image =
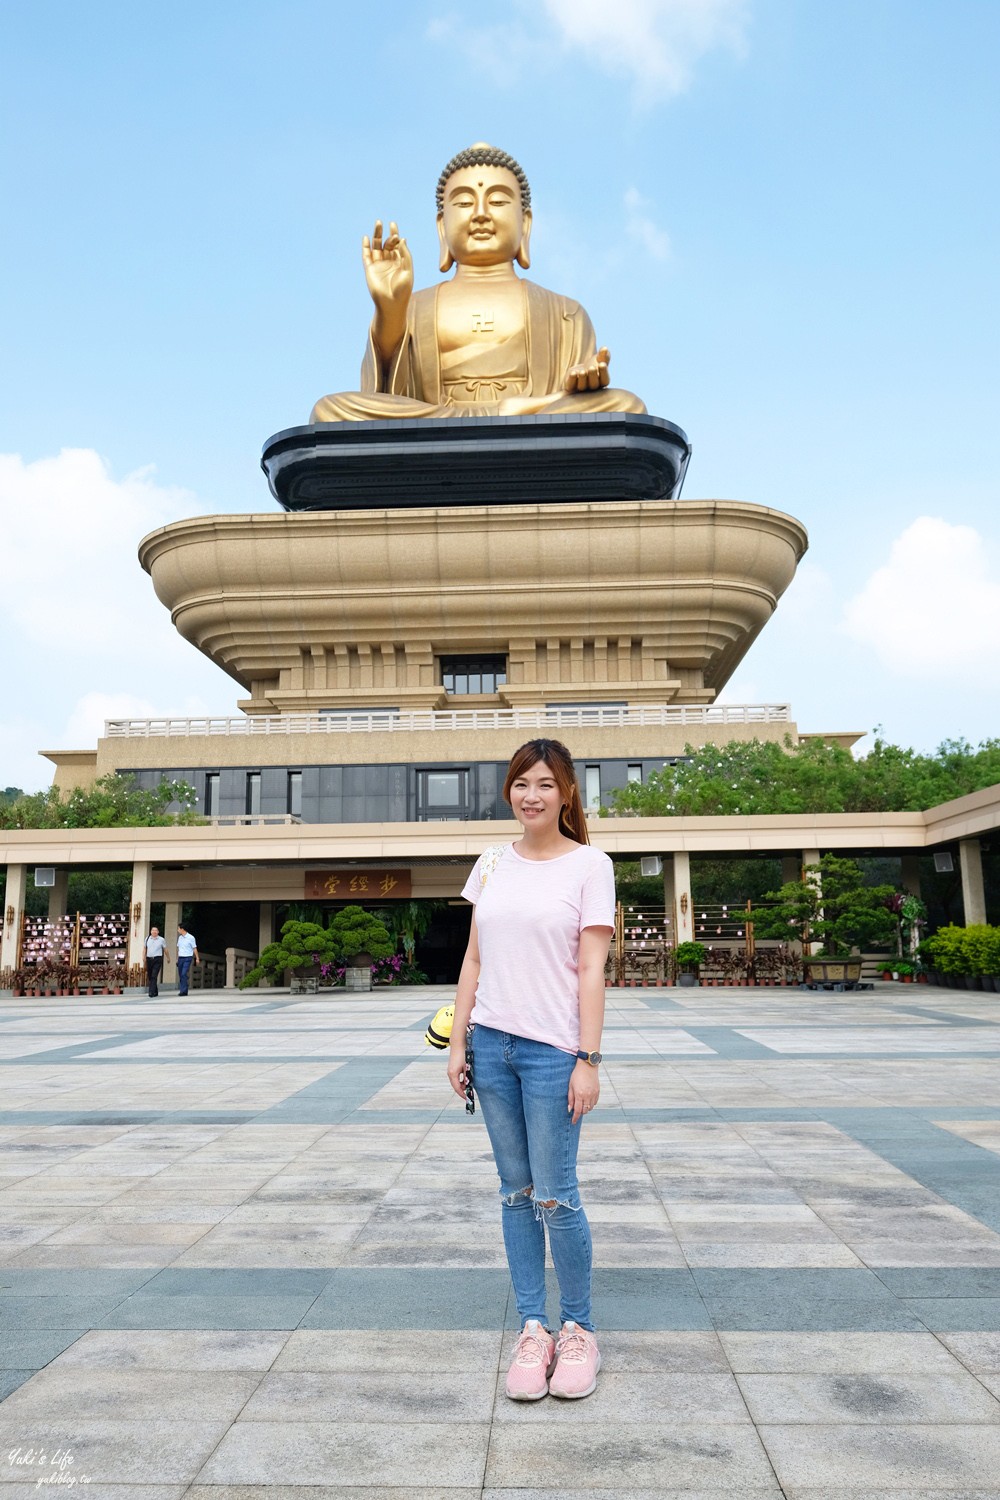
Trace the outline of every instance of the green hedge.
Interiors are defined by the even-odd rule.
[[[1000,927],[978,924],[962,927],[953,924],[941,928],[921,944],[919,950],[921,961],[926,967],[947,975],[1000,975]]]

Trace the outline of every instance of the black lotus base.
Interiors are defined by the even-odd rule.
[[[287,510],[372,509],[426,506],[678,499],[692,450],[685,433],[672,423],[649,415],[603,413],[575,416],[383,421],[317,424],[282,430],[267,441],[261,459],[273,496]]]

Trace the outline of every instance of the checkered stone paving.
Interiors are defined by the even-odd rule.
[[[496,1177],[481,1117],[467,1117],[422,1031],[448,992],[434,988],[301,998],[270,992],[0,1001],[0,1500],[85,1482],[91,1500],[495,1499],[764,1500],[1000,1500],[1000,997],[885,984],[858,995],[763,989],[610,990],[600,1106],[584,1127],[580,1174],[595,1244],[595,1311],[605,1363],[596,1394],[584,1402],[511,1404],[502,1389],[516,1322],[500,1233]]]

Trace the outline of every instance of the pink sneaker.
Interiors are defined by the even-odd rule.
[[[601,1357],[594,1334],[581,1328],[574,1321],[568,1321],[563,1327],[556,1348],[557,1363],[549,1384],[550,1395],[567,1399],[575,1399],[589,1396],[596,1387],[596,1378],[601,1366]]]
[[[506,1395],[513,1400],[530,1401],[541,1399],[549,1390],[548,1378],[555,1363],[555,1340],[539,1321],[532,1319],[527,1322],[517,1341],[506,1379]]]

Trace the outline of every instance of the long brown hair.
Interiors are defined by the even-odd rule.
[[[559,791],[564,800],[559,819],[559,831],[572,840],[580,844],[590,843],[579,786],[571,754],[560,741],[544,738],[529,740],[515,752],[508,767],[503,787],[503,797],[510,803],[510,790],[514,782],[535,764],[544,763],[551,771]]]

